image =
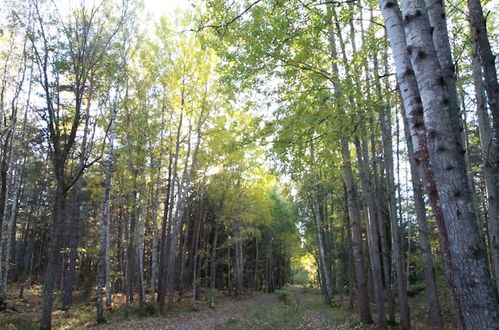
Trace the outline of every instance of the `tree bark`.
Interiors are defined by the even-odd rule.
[[[349,218],[351,229],[353,252],[354,268],[357,287],[357,298],[360,317],[362,322],[366,324],[372,323],[372,318],[370,310],[369,297],[367,287],[367,276],[364,264],[364,258],[362,244],[361,218],[353,178],[350,153],[347,136],[341,138],[344,179],[346,189],[349,214]],[[334,60],[338,57],[336,45],[335,32],[331,26],[329,33],[331,53]],[[329,5],[328,10],[334,19],[331,25],[338,23],[333,5]],[[338,76],[339,72],[336,61],[332,61],[331,66],[334,74]],[[334,84],[335,94],[340,95],[340,89],[338,84]]]
[[[332,305],[333,301],[333,287],[329,263],[326,256],[326,250],[324,236],[323,224],[322,216],[323,218],[323,213],[321,209],[321,204],[319,194],[319,188],[317,182],[312,193],[314,200],[312,201],[313,209],[313,214],[315,222],[316,231],[321,269],[322,269],[323,281],[323,286],[326,304]]]
[[[380,109],[380,120],[383,145],[384,165],[386,176],[388,200],[388,207],[390,222],[392,249],[395,266],[400,311],[401,323],[402,328],[406,329],[410,329],[410,316],[407,292],[407,276],[405,270],[405,264],[401,241],[401,230],[398,223],[395,193],[395,183],[393,157],[392,136],[390,129],[391,123],[390,113],[386,114],[384,105]]]
[[[105,285],[106,304],[109,309],[111,306],[110,269],[110,212],[111,190],[112,177],[114,169],[114,149],[115,127],[116,109],[113,109],[111,119],[109,141],[109,148],[107,160],[107,166],[105,176],[105,186],[103,206],[102,215],[99,262],[98,272],[97,295],[97,323],[105,322],[102,298],[103,300],[103,288]]]
[[[413,189],[413,193],[416,215],[420,237],[421,248],[422,252],[425,281],[426,287],[425,291],[429,309],[432,329],[437,330],[444,329],[444,324],[442,318],[440,305],[435,277],[435,272],[432,258],[430,238],[426,215],[426,211],[423,196],[423,191],[420,177],[414,154],[413,146],[408,122],[404,107],[402,105],[402,114],[404,122],[404,126],[411,174],[411,178]]]
[[[372,194],[372,186],[369,180],[369,173],[368,160],[365,156],[365,152],[357,136],[355,142],[359,166],[361,187],[366,207],[367,215],[367,224],[368,242],[370,258],[372,279],[374,291],[374,297],[376,302],[377,314],[377,326],[381,328],[387,328],[385,313],[383,294],[382,274],[380,254],[378,249],[379,243],[379,237],[378,228],[375,219],[375,211],[374,202]]]
[[[481,61],[481,64],[483,68],[483,84],[486,90],[488,103],[493,117],[493,126],[496,137],[499,131],[499,84],[498,84],[496,68],[495,57],[492,52],[488,36],[486,22],[480,0],[467,0],[467,2],[472,31],[472,38],[473,44]],[[496,169],[499,165],[499,159],[495,158],[495,165]],[[496,181],[499,174],[496,173]],[[496,148],[496,157],[498,152]]]
[[[243,292],[244,288],[244,265],[243,244],[243,240],[241,234],[241,224],[239,219],[236,223],[235,234],[235,256],[236,278],[236,296],[238,299],[242,299]]]
[[[170,237],[168,254],[167,259],[167,264],[166,285],[168,297],[168,309],[173,309],[173,298],[175,286],[175,267],[177,251],[178,240],[180,232],[185,206],[187,196],[190,182],[189,178],[187,177],[190,173],[188,171],[188,166],[191,150],[191,145],[190,141],[191,135],[190,131],[187,140],[188,145],[185,165],[179,185],[178,192],[178,196],[175,215],[172,219],[172,228]],[[181,119],[179,127],[181,127]],[[178,133],[180,135],[180,129]]]
[[[476,101],[476,111],[478,119],[478,125],[482,158],[484,166],[483,170],[486,188],[488,219],[488,229],[490,249],[490,253],[494,269],[496,288],[499,294],[499,184],[494,173],[497,169],[494,161],[497,157],[495,143],[497,143],[497,138],[494,139],[491,133],[490,120],[487,110],[485,92],[483,85],[482,69],[479,62],[477,51],[475,46],[473,46],[472,53],[472,59],[473,77]]]
[[[159,261],[158,282],[158,286],[157,291],[158,291],[157,300],[161,308],[164,306],[166,294],[165,291],[165,279],[166,267],[167,245],[167,240],[168,216],[170,212],[170,196],[172,180],[172,165],[173,155],[170,149],[169,151],[168,176],[166,190],[166,195],[164,201],[164,210],[162,224],[161,233]]]
[[[499,322],[499,310],[495,292],[487,265],[483,243],[481,242],[474,212],[471,194],[467,181],[463,148],[461,141],[460,129],[450,117],[453,113],[450,107],[454,103],[450,99],[453,94],[449,92],[449,85],[442,73],[433,42],[431,28],[423,0],[402,0],[408,54],[417,80],[424,111],[423,113],[426,130],[427,145],[431,166],[438,191],[448,235],[451,267],[451,284],[456,290],[455,299],[461,326],[467,328],[493,329]]]
[[[57,270],[61,262],[61,256],[60,251],[62,244],[61,240],[65,229],[65,209],[67,194],[67,192],[64,188],[64,182],[62,178],[61,167],[57,165],[56,170],[57,183],[52,220],[52,226],[50,238],[47,265],[45,272],[42,300],[42,312],[40,328],[46,330],[51,329],[51,325],[53,305],[53,295],[55,286]]]

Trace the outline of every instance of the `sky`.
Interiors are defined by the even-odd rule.
[[[176,9],[184,9],[188,7],[192,3],[191,0],[143,0],[144,5],[147,11],[149,11],[155,20],[162,16],[167,16],[173,14]]]

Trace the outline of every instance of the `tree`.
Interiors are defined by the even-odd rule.
[[[43,306],[41,328],[50,329],[53,304],[53,294],[57,270],[61,258],[60,251],[63,244],[63,234],[66,229],[66,207],[68,192],[78,180],[85,169],[95,162],[87,159],[79,164],[75,170],[69,171],[68,164],[70,155],[75,145],[79,127],[83,116],[83,105],[85,100],[89,105],[90,82],[94,73],[102,66],[102,59],[117,30],[111,31],[104,29],[112,8],[103,8],[96,6],[87,11],[84,7],[78,8],[72,13],[67,23],[59,20],[52,24],[49,30],[46,25],[48,18],[44,7],[37,1],[33,3],[37,25],[32,42],[40,85],[44,93],[45,107],[42,114],[47,126],[47,135],[56,186],[49,255],[44,283]],[[54,48],[58,41],[53,34],[54,30],[65,36],[66,40],[62,44],[66,48]],[[69,89],[75,99],[66,104],[62,104],[64,89]],[[71,85],[66,86],[59,83],[63,79],[67,79]]]
[[[459,310],[460,322],[463,327],[492,327],[497,321],[497,302],[494,295],[482,245],[476,223],[466,176],[464,157],[460,140],[459,127],[455,127],[455,122],[448,118],[451,114],[450,106],[458,103],[449,101],[452,96],[448,91],[449,86],[446,82],[436,58],[435,46],[431,37],[431,30],[425,6],[422,1],[404,2],[402,6],[405,22],[405,32],[410,59],[417,80],[424,111],[424,119],[429,157],[444,215],[444,219],[448,234],[452,279],[451,284],[456,290],[455,303]],[[469,305],[469,301],[474,301],[473,306]],[[433,79],[435,72],[440,73]],[[473,289],[469,288],[472,281]]]

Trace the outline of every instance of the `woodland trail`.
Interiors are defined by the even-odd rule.
[[[336,315],[323,309],[321,298],[318,292],[296,288],[292,288],[275,294],[262,294],[241,300],[226,298],[220,301],[214,310],[206,309],[199,312],[187,312],[177,313],[173,312],[161,317],[144,318],[119,322],[102,327],[102,329],[181,329],[185,330],[204,329],[350,329],[352,319],[346,314]],[[336,316],[340,316],[337,320]]]
[[[278,303],[278,298],[274,295],[262,294],[252,298],[241,300],[237,300],[233,298],[228,298],[217,304],[215,309],[208,309],[198,312],[187,312],[177,313],[173,312],[161,317],[142,318],[134,320],[130,320],[114,324],[104,327],[104,329],[114,330],[123,329],[181,329],[185,330],[196,329],[206,329],[223,328],[226,324],[231,322],[234,318],[243,317],[248,308],[254,304],[265,308],[269,308]]]

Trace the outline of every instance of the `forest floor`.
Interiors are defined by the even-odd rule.
[[[184,313],[173,313],[169,315],[144,319],[133,319],[103,326],[98,328],[113,330],[126,329],[180,329],[184,330],[205,329],[351,329],[353,320],[348,313],[339,309],[327,311],[323,309],[321,299],[316,290],[312,290],[294,287],[290,287],[285,290],[272,294],[260,294],[240,300],[227,297],[220,299],[215,309],[206,308],[198,312]]]
[[[184,296],[180,301],[176,301],[174,309],[163,314],[159,313],[154,303],[141,308],[134,306],[125,311],[122,296],[115,295],[113,303],[113,310],[106,313],[108,323],[101,325],[95,325],[95,305],[91,297],[76,299],[74,307],[68,313],[57,309],[53,315],[53,329],[72,329],[93,328],[99,330],[162,329],[284,329],[374,329],[359,323],[358,315],[348,309],[348,300],[345,296],[344,303],[331,307],[324,305],[320,291],[296,286],[289,286],[283,290],[279,290],[272,294],[257,294],[249,295],[240,300],[221,294],[217,296],[215,309],[208,308],[206,300],[201,301],[197,312],[192,311],[191,302],[192,297]],[[25,291],[24,299],[15,299],[13,293],[9,300],[10,310],[0,313],[0,329],[37,329],[40,309],[41,289],[36,287]],[[412,329],[429,329],[423,294],[419,295],[411,299]],[[399,329],[396,325],[390,329]]]

